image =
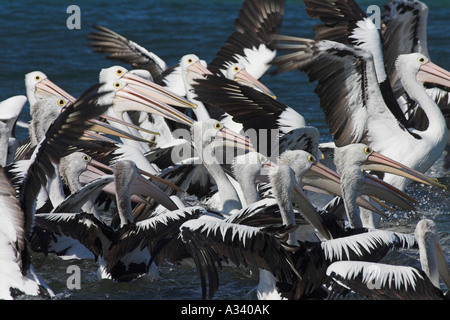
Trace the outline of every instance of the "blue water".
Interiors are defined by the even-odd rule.
[[[131,39],[162,57],[169,66],[176,63],[181,56],[193,52],[206,61],[211,61],[215,54],[233,30],[233,24],[241,5],[241,0],[203,0],[187,1],[183,0],[121,1],[33,1],[15,1],[1,0],[0,7],[0,101],[14,95],[25,94],[24,77],[26,73],[39,70],[47,74],[50,79],[75,97],[98,81],[98,74],[101,69],[118,63],[104,59],[102,55],[93,53],[87,45],[86,37],[94,24],[104,25]],[[198,277],[194,268],[165,265],[161,270],[161,279],[156,282],[144,277],[132,283],[119,284],[97,280],[95,274],[97,264],[92,261],[62,261],[58,258],[36,255],[33,260],[36,270],[49,284],[60,299],[197,299],[201,297]],[[449,193],[413,184],[408,190],[420,202],[417,213],[395,212],[390,219],[382,222],[382,227],[405,232],[412,232],[418,220],[424,215],[436,221],[447,260],[450,261],[450,224]],[[331,141],[316,95],[313,93],[314,85],[309,83],[305,75],[297,72],[275,76],[268,74],[261,80],[277,94],[278,99],[302,113],[309,125],[317,126],[321,133],[321,141]],[[446,0],[429,1],[428,41],[429,51],[433,62],[450,70],[450,23],[450,2]],[[222,284],[215,299],[254,299],[257,280],[257,271],[244,268],[224,268],[220,275]],[[306,16],[303,3],[299,0],[291,1],[287,0],[285,16],[281,33],[313,38],[312,26],[318,22]],[[68,266],[73,264],[80,266],[82,273],[81,290],[69,290],[66,285]],[[70,15],[66,12],[67,6],[77,4],[81,10],[81,30],[69,30],[65,24]],[[391,258],[397,263],[419,266],[416,252],[406,252]],[[450,174],[437,168],[431,174],[439,178],[440,182],[450,186]],[[366,1],[358,1],[363,9],[372,4],[383,6],[384,1]],[[28,105],[19,119],[30,121]],[[19,137],[25,137],[28,133],[20,127],[17,133]]]

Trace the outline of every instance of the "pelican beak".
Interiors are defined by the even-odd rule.
[[[436,260],[438,268],[438,272],[440,277],[448,289],[449,287],[450,289],[450,271],[446,261],[445,255],[438,241],[435,244],[435,248]]]
[[[76,98],[71,95],[62,89],[47,78],[48,79],[43,79],[43,80],[36,84],[36,91],[35,93],[36,97],[40,98],[44,98],[49,96],[50,95],[63,97],[72,103],[76,101]]]
[[[315,162],[307,172],[303,175],[302,180],[305,189],[310,190],[314,192],[323,192],[342,197],[342,193],[340,183],[340,176],[335,172],[319,162]],[[382,211],[378,209],[365,199],[361,197],[357,197],[356,201],[357,205],[377,213],[385,217],[387,217]],[[374,198],[374,201],[379,203],[380,201]],[[382,206],[386,206],[383,203]]]
[[[227,146],[240,148],[247,151],[256,151],[253,147],[251,142],[249,138],[242,135],[230,129],[223,127],[223,128],[219,130],[216,136],[219,138],[222,138],[222,145]]]
[[[186,125],[191,126],[195,122],[191,118],[174,108],[166,104],[161,102],[149,95],[128,85],[125,85],[117,91],[113,100],[113,108],[118,113],[122,113],[128,111],[141,111],[156,114],[166,118]]]
[[[150,96],[163,103],[170,105],[179,107],[196,109],[197,105],[171,92],[165,88],[153,82],[149,81],[130,72],[127,72],[120,78],[129,85],[142,92]]]
[[[364,173],[366,178],[364,183],[357,194],[362,195],[368,195],[373,196],[381,200],[386,201],[403,209],[408,210],[417,210],[413,205],[417,205],[417,201],[413,198],[407,194],[387,183],[377,178],[370,174]]]
[[[96,119],[92,119],[88,121],[93,124],[90,128],[91,131],[94,131],[114,136],[120,138],[124,138],[142,142],[151,143],[155,143],[154,141],[150,141],[129,133],[112,126],[107,123],[100,121]],[[146,130],[148,132],[152,134],[159,135],[159,133],[153,132]],[[126,122],[124,121],[124,123],[128,123]]]
[[[179,192],[186,192],[185,190],[179,187],[172,183],[171,182],[152,174],[140,169],[137,169],[138,173],[144,176],[146,176],[153,180],[158,182],[169,187],[174,190],[178,191]]]
[[[416,76],[416,80],[420,83],[426,83],[426,82],[444,86],[450,89],[450,72],[442,68],[431,62],[427,62],[420,67],[418,72]]]
[[[100,162],[93,159],[92,158],[87,166],[87,168],[84,172],[83,171],[79,177],[80,183],[85,184],[102,176],[106,175],[108,174],[103,171],[99,169],[102,169],[111,172],[113,171],[112,168]]]
[[[150,197],[158,203],[162,205],[169,210],[177,210],[178,208],[171,198],[162,190],[156,185],[141,175],[139,175],[135,182],[132,183],[130,191],[133,195],[140,195]]]
[[[372,152],[365,163],[361,166],[365,170],[379,171],[383,172],[398,175],[422,183],[446,189],[446,187],[440,184],[435,180],[426,176],[419,172],[402,164],[391,159],[377,152]]]
[[[318,231],[322,236],[328,240],[332,238],[330,233],[323,223],[322,217],[320,215],[316,210],[312,204],[298,185],[297,183],[293,189],[292,196],[292,200],[301,211],[308,220]]]
[[[271,98],[276,99],[276,97],[273,92],[262,83],[254,77],[244,69],[241,69],[236,75],[234,80],[239,83],[253,88],[258,91],[260,91],[266,94],[271,97]]]
[[[132,128],[137,130],[151,134],[160,136],[160,133],[151,131],[136,125],[130,122],[122,120],[118,118],[114,117],[104,114],[103,113],[100,117],[108,121],[110,121],[118,123]]]
[[[340,176],[335,172],[319,162],[315,162],[307,172],[302,176],[301,180],[304,185],[323,190],[330,193],[334,195],[341,195],[340,180]]]
[[[203,65],[201,60],[200,60],[187,67],[188,75],[188,79],[192,78],[193,79],[200,77],[204,77],[206,75],[212,75],[214,74]]]

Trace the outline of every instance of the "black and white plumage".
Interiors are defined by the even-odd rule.
[[[207,75],[205,79],[199,79],[195,80],[196,84],[193,84],[198,100],[218,108],[224,111],[231,116],[233,121],[242,124],[242,130],[251,138],[254,145],[260,147],[259,152],[270,156],[274,150],[279,151],[274,147],[280,136],[286,134],[295,129],[305,127],[306,122],[303,116],[290,107],[272,98],[266,94],[256,90],[246,85],[239,84],[238,82],[214,75]]]
[[[372,56],[368,51],[334,42],[325,40],[318,42],[311,40],[288,37],[279,37],[292,44],[280,45],[286,48],[295,49],[293,53],[277,58],[277,64],[281,71],[299,69],[307,72],[310,81],[318,81],[315,91],[321,102],[321,107],[325,114],[326,120],[337,147],[358,142],[364,143],[381,153],[422,173],[429,169],[440,156],[445,147],[447,130],[443,116],[436,104],[427,94],[423,86],[425,81],[434,81],[444,83],[450,82],[450,77],[446,71],[434,65],[425,56],[415,53],[398,57],[396,65],[404,85],[408,89],[410,96],[418,102],[434,125],[430,125],[424,132],[404,127],[388,109],[382,97],[376,76]],[[406,179],[390,175],[385,177],[386,181],[399,188],[404,188]],[[435,80],[424,80],[429,76]],[[431,76],[432,72],[440,76]]]
[[[337,262],[330,265],[327,270],[327,274],[333,278],[337,283],[349,288],[366,299],[388,300],[437,300],[448,299],[448,293],[444,293],[441,289],[439,278],[440,276],[447,288],[450,286],[450,271],[440,246],[435,223],[429,219],[422,219],[417,225],[415,232],[415,238],[418,244],[421,265],[422,269],[414,268],[416,267],[363,262],[347,261]]]
[[[283,229],[278,230],[278,234],[272,230],[217,221],[198,222],[194,220],[183,224],[181,231],[183,240],[191,249],[193,257],[198,259],[197,266],[202,278],[204,298],[206,295],[206,274],[209,282],[209,298],[212,298],[219,285],[219,277],[214,263],[221,265],[222,259],[238,265],[258,267],[270,271],[284,286],[292,291],[289,296],[283,295],[277,298],[305,298],[326,283],[329,279],[325,273],[329,265],[336,261],[343,260],[378,261],[394,246],[409,247],[414,241],[406,235],[407,241],[399,240],[401,235],[380,230],[322,242],[299,242],[299,247],[290,246],[281,240]]]
[[[30,259],[27,245],[28,237],[25,231],[25,218],[20,203],[17,198],[15,189],[11,185],[2,167],[0,170],[0,200],[2,209],[0,218],[2,226],[0,230],[0,240],[1,244],[0,257],[2,267],[0,271],[0,299],[13,299],[22,295],[26,295],[48,299],[54,297],[54,293],[48,286],[36,273],[33,267],[28,260]]]
[[[226,76],[227,69],[232,65],[237,63],[243,66],[247,72],[257,79],[261,78],[271,66],[271,62],[276,55],[276,50],[272,44],[272,36],[279,32],[284,14],[285,4],[285,0],[246,0],[243,3],[238,16],[234,24],[236,31],[231,34],[226,41],[226,44],[217,52],[215,58],[207,65],[210,71],[221,76]]]
[[[98,31],[92,32],[88,35],[87,39],[90,40],[89,46],[94,47],[93,52],[108,53],[107,58],[121,61],[130,65],[134,68],[147,70],[150,72],[153,79],[159,79],[163,71],[167,69],[166,63],[161,58],[134,42],[111,30],[103,26],[95,25],[94,27]]]
[[[151,258],[150,251],[159,248],[159,244],[166,239],[176,238],[179,232],[180,225],[187,220],[196,218],[205,213],[201,207],[191,207],[167,212],[162,215],[136,222],[129,223],[116,230],[103,222],[95,218],[92,214],[80,213],[38,214],[39,223],[55,233],[65,235],[78,240],[92,252],[99,260],[100,266],[98,273],[99,278],[108,278],[120,282],[133,280],[145,274],[155,277],[159,274],[157,268],[151,266],[155,257]],[[143,253],[138,256],[137,252]]]
[[[94,86],[87,91],[73,104],[66,108],[57,119],[53,121],[46,134],[44,139],[40,142],[32,156],[30,165],[18,189],[18,200],[16,196],[16,192],[13,188],[5,189],[6,194],[10,199],[6,207],[15,207],[14,218],[10,220],[13,224],[10,233],[4,234],[6,236],[4,245],[11,248],[4,251],[8,256],[4,261],[14,270],[2,283],[2,295],[6,298],[13,298],[18,295],[24,294],[37,295],[43,294],[48,298],[53,296],[52,292],[42,285],[33,271],[29,249],[29,239],[34,225],[35,213],[34,203],[41,187],[46,185],[47,179],[55,174],[54,164],[58,164],[60,158],[67,154],[71,148],[71,142],[79,138],[85,130],[89,128],[88,119],[104,112],[110,105],[97,105],[97,98],[102,95],[96,93],[98,86]],[[8,268],[2,268],[2,277],[8,272]],[[7,183],[6,177],[2,177],[2,183]],[[17,280],[26,282],[17,283]],[[6,209],[3,214],[8,214]],[[28,282],[30,287],[26,288]]]

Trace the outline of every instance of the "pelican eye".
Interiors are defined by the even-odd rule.
[[[123,86],[122,85],[120,82],[116,82],[113,84],[114,88],[119,89]]]
[[[91,160],[90,156],[86,155],[83,155],[82,159],[86,162],[89,162]]]
[[[60,106],[64,106],[66,102],[64,99],[59,99],[57,102],[58,105]]]
[[[241,69],[237,66],[235,66],[234,69],[235,72],[237,72]]]
[[[193,59],[192,58],[188,58],[188,60],[187,60],[189,64],[193,62]]]
[[[124,75],[123,74],[123,70],[119,69],[117,71],[116,69],[116,74],[120,76]]]
[[[310,155],[307,157],[307,158],[309,162],[313,163],[317,161],[316,160],[314,156]]]
[[[37,75],[35,77],[36,82],[37,81],[41,80],[41,76]]]
[[[424,57],[419,57],[418,60],[421,64],[422,62],[422,64],[427,62],[427,59]]]
[[[218,130],[219,130],[223,127],[221,123],[220,122],[216,122],[214,125],[214,128]]]
[[[369,147],[365,147],[364,149],[364,153],[367,154],[371,154],[372,153],[372,149]]]

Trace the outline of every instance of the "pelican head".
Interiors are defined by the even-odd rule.
[[[201,121],[195,122],[191,129],[191,136],[194,144],[197,150],[204,150],[208,146],[223,146],[236,147],[248,151],[255,151],[249,138],[239,134],[223,126],[223,124],[218,121],[213,119]]]
[[[434,286],[440,289],[439,278],[440,277],[446,286],[450,289],[450,271],[446,261],[445,256],[440,245],[438,231],[435,222],[429,219],[423,218],[417,225],[414,234],[419,246],[420,258],[421,265],[423,270],[429,277]]]
[[[196,108],[197,106],[184,98],[179,96],[165,88],[153,82],[151,75],[147,70],[133,70],[129,71],[125,68],[121,66],[113,66],[113,67],[102,69],[99,76],[99,81],[102,82],[121,80],[131,87],[163,103],[174,106],[186,108]]]
[[[443,188],[446,188],[435,180],[434,180],[419,172],[381,154],[364,144],[353,144],[335,149],[336,154],[335,159],[337,168],[342,168],[347,167],[350,162],[361,167],[362,169],[370,171],[376,171],[398,175],[425,184]]]
[[[429,58],[422,54],[419,53],[403,54],[399,56],[396,61],[396,68],[400,76],[403,85],[405,89],[413,84],[407,79],[414,79],[421,85],[428,83],[443,86],[450,89],[450,72],[438,66],[430,61]],[[408,92],[414,93],[414,90],[408,90]]]
[[[108,112],[123,120],[123,113],[129,111],[141,111],[160,115],[168,119],[190,126],[195,122],[189,117],[167,104],[160,101],[148,94],[128,84],[122,78],[115,80],[110,80],[106,82],[100,87],[99,92],[109,92],[101,97],[100,103],[112,103],[112,106]]]
[[[258,91],[262,92],[266,94],[276,100],[276,97],[273,92],[257,79],[250,74],[244,67],[242,64],[237,63],[229,66],[226,72],[226,78],[233,80],[239,83],[250,87]]]
[[[61,97],[73,103],[76,99],[71,95],[62,89],[47,78],[46,74],[40,71],[34,71],[26,74],[25,79],[25,84],[27,97],[31,107],[35,104],[41,99],[45,98],[49,96],[56,96]]]

